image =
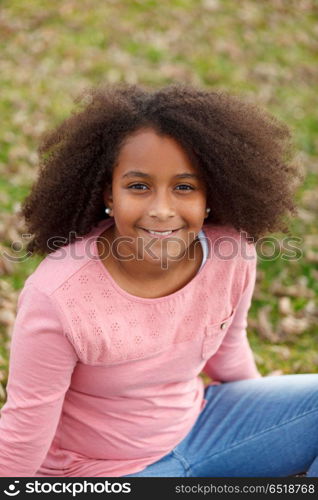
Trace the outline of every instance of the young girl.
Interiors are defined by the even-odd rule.
[[[152,92],[139,86],[122,86],[93,89],[86,96],[81,109],[44,137],[40,149],[41,167],[38,179],[20,210],[33,237],[26,250],[46,256],[28,278],[19,296],[18,309],[12,337],[7,397],[0,419],[0,476],[109,476],[178,476],[182,477],[263,476],[286,476],[308,471],[306,475],[318,477],[318,374],[307,374],[260,377],[246,335],[247,315],[252,299],[256,274],[256,239],[267,232],[287,229],[281,221],[283,215],[297,212],[292,200],[298,169],[288,161],[289,135],[287,127],[256,107],[232,96],[174,84]],[[211,378],[211,383],[204,387],[202,372]]]

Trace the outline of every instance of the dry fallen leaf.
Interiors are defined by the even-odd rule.
[[[318,306],[315,302],[314,300],[309,300],[307,304],[305,305],[304,310],[307,313],[312,316],[318,316]]]
[[[8,310],[4,309],[1,309],[0,312],[0,323],[5,325],[7,326],[11,326],[13,323],[15,319],[15,315],[13,311]]]
[[[312,298],[316,296],[313,290],[309,288],[305,285],[301,283],[295,285],[285,286],[280,283],[275,282],[274,281],[270,287],[270,291],[273,295],[280,296],[300,297],[307,298]]]
[[[293,309],[291,301],[289,297],[281,297],[280,299],[279,297],[278,304],[279,312],[284,315],[292,315],[293,313]]]
[[[306,318],[296,318],[292,316],[288,316],[286,317],[281,319],[279,323],[280,330],[285,334],[289,335],[294,334],[299,334],[305,332],[311,326],[311,322]]]
[[[307,190],[303,193],[302,200],[305,207],[317,213],[318,209],[318,193],[317,189],[309,189],[311,190]]]
[[[306,234],[308,235],[304,235],[304,245],[308,247],[316,246],[318,249],[318,234]]]
[[[10,258],[6,257],[6,255],[10,255],[10,253],[8,249],[2,245],[0,245],[0,275],[11,274],[14,272],[15,264]]]
[[[278,336],[273,332],[272,326],[269,318],[269,314],[272,308],[270,305],[266,305],[261,308],[258,312],[258,317],[257,315],[258,321],[257,328],[259,333],[262,337],[275,343],[279,340]]]
[[[315,221],[316,217],[313,213],[303,208],[299,207],[298,208],[298,214],[300,219],[306,223],[310,223]]]
[[[6,394],[1,382],[0,383],[0,400],[5,401],[6,397]]]
[[[288,360],[290,357],[291,353],[289,347],[288,347],[284,345],[274,345],[272,346],[271,347],[271,351],[276,353],[284,360]]]
[[[311,251],[313,250],[308,250],[306,253],[306,258],[309,262],[318,263],[318,253],[316,252]]]
[[[270,372],[265,376],[279,376],[283,375],[283,371],[278,369],[276,370],[275,370],[271,372]]]

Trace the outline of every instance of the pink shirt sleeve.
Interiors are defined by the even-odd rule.
[[[247,315],[251,304],[256,278],[257,254],[254,246],[253,252],[255,259],[249,261],[248,268],[248,283],[246,288],[241,297],[231,324],[222,343],[217,351],[207,362],[202,371],[216,381],[225,382],[251,378],[260,378],[261,376],[256,366],[252,351],[247,338]]]
[[[13,330],[10,353],[10,364],[7,388],[7,401],[1,410],[0,429],[0,477],[14,477],[33,476],[44,460],[55,434],[59,419],[65,395],[70,383],[72,373],[77,362],[77,356],[73,347],[64,334],[64,328],[59,314],[50,297],[29,284],[21,291],[18,302],[18,310]]]

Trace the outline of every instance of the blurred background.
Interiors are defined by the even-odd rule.
[[[47,129],[57,124],[74,109],[73,101],[86,87],[106,82],[125,82],[146,84],[155,87],[175,82],[185,82],[215,90],[225,90],[257,103],[288,124],[294,137],[296,156],[305,173],[305,179],[297,193],[299,216],[290,221],[291,235],[296,238],[297,258],[290,260],[281,258],[281,247],[273,256],[273,245],[264,244],[258,264],[257,281],[248,320],[248,334],[258,367],[263,375],[295,373],[318,372],[318,178],[317,146],[318,118],[317,112],[318,78],[318,3],[314,0],[176,0],[81,0],[30,0],[23,2],[16,0],[1,0],[0,5],[1,74],[0,120],[0,233],[1,241],[0,272],[0,404],[5,400],[11,332],[16,314],[17,297],[25,281],[43,258],[34,256],[22,262],[7,259],[4,254],[21,257],[23,222],[17,216],[20,205],[37,176],[37,148],[40,135]],[[282,243],[286,234],[273,234]]]

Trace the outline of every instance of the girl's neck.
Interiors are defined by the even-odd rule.
[[[140,296],[153,298],[168,295],[178,290],[187,284],[197,273],[201,265],[203,257],[203,252],[201,243],[196,239],[190,246],[184,257],[178,261],[168,260],[164,269],[161,265],[155,266],[144,260],[120,260],[111,255],[111,251],[105,258],[102,254],[102,249],[98,246],[101,259],[106,268],[118,285],[129,293]],[[113,235],[113,226],[104,232],[101,237],[106,238],[111,244]]]

